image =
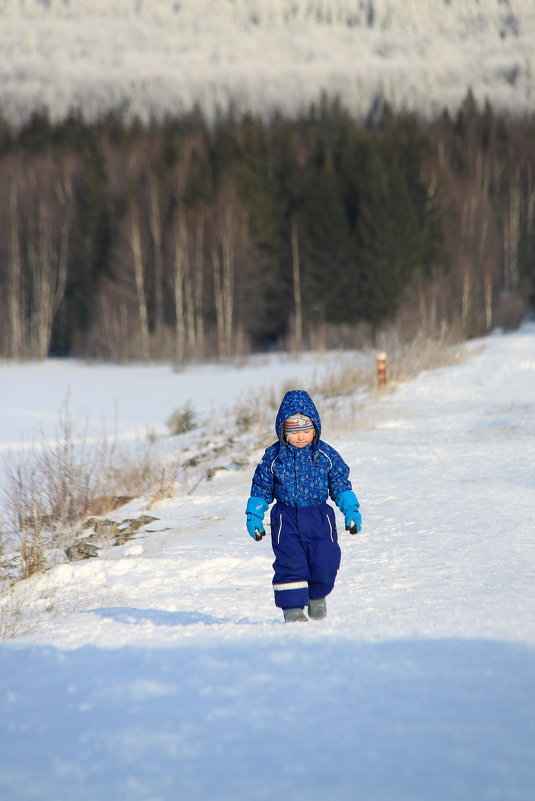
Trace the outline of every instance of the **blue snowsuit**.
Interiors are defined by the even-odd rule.
[[[251,495],[262,499],[269,505],[276,500],[270,514],[272,546],[275,555],[273,584],[276,606],[284,609],[307,606],[309,599],[323,598],[332,591],[340,563],[341,553],[338,541],[334,509],[326,502],[329,496],[336,502],[341,493],[350,489],[349,468],[335,449],[321,440],[321,420],[315,404],[306,391],[294,390],[285,394],[276,417],[277,442],[267,448],[255,471],[252,482]],[[284,440],[283,423],[289,416],[301,413],[311,418],[315,427],[315,435],[312,443],[303,448],[293,447]]]

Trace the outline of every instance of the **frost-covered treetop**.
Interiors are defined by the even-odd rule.
[[[251,0],[112,0],[0,0],[0,15],[14,19],[44,17],[51,19],[86,17],[144,18],[154,20],[175,20],[181,24],[201,24],[209,20],[214,23],[267,26],[283,26],[294,23],[318,26],[331,25],[385,30],[440,31],[454,31],[464,27],[472,31],[494,30],[501,35],[517,34],[524,18],[534,14],[534,0],[456,0],[360,0]]]
[[[535,0],[112,0],[0,0],[0,111],[16,125],[34,110],[46,106],[53,118],[62,118],[75,106],[89,119],[112,108],[145,119],[167,112],[180,113],[199,105],[208,116],[231,105],[237,111],[297,113],[318,100],[322,93],[339,97],[352,113],[363,114],[384,99],[396,109],[413,109],[426,114],[438,114],[444,107],[455,110],[471,88],[479,103],[489,98],[495,108],[516,111],[533,110],[535,98]]]

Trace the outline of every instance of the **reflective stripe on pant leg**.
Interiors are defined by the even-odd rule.
[[[274,591],[279,592],[283,591],[301,589],[308,588],[308,582],[304,581],[297,581],[295,582],[291,582],[280,584],[273,584]]]
[[[302,608],[308,604],[308,582],[304,581],[298,581],[281,584],[273,584],[274,593],[276,606],[283,609],[294,608]]]

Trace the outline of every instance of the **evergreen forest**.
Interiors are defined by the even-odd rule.
[[[0,125],[0,358],[41,359],[49,355],[118,361],[164,359],[177,363],[275,349],[349,347],[373,340],[385,326],[397,325],[408,335],[421,332],[433,336],[450,329],[469,337],[483,334],[496,326],[515,327],[535,301],[535,118],[496,115],[489,103],[480,109],[469,92],[460,110],[431,120],[382,108],[364,120],[352,117],[337,100],[326,98],[298,118],[222,115],[209,125],[200,111],[143,124],[111,114],[89,123],[76,111],[60,122],[52,122],[45,111],[36,113],[16,131],[4,120]]]

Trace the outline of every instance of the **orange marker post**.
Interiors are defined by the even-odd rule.
[[[387,356],[385,352],[381,352],[376,355],[377,375],[377,383],[379,387],[385,387],[387,383]]]

